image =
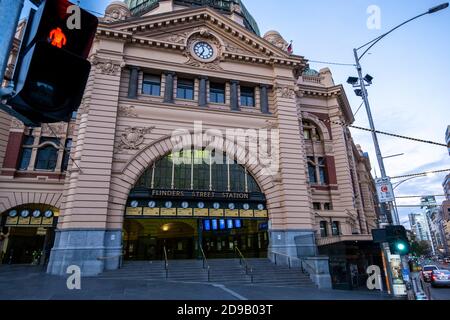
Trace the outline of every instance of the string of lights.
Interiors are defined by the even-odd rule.
[[[447,149],[447,145],[445,144],[427,140],[420,139],[412,137],[405,136],[392,133],[384,132],[385,131],[374,130],[367,128],[351,125],[346,123],[329,120],[324,120],[324,122],[327,122],[345,127],[349,127],[355,129],[370,132],[374,132],[378,134],[394,137],[408,140],[418,142],[429,144],[446,147]]]

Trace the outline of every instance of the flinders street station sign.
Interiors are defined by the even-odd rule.
[[[130,218],[173,217],[206,217],[253,218],[268,218],[268,212],[266,206],[266,200],[264,194],[260,193],[220,192],[196,191],[170,190],[154,190],[142,188],[132,190],[129,199],[125,215]]]

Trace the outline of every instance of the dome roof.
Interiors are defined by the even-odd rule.
[[[302,75],[311,76],[319,76],[320,74],[319,72],[313,69],[310,69],[308,66],[303,73]]]
[[[172,0],[175,5],[190,7],[197,7],[206,6],[211,7],[223,13],[230,13],[235,12],[241,15],[244,19],[244,24],[247,29],[259,36],[260,34],[259,28],[255,20],[248,11],[241,0]],[[125,0],[125,4],[127,5],[133,16],[140,16],[158,7],[161,0]]]

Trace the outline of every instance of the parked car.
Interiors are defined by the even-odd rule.
[[[431,282],[431,278],[433,271],[439,270],[439,268],[435,265],[427,265],[423,267],[421,272],[423,280],[426,282]]]
[[[450,271],[446,270],[435,270],[432,272],[431,281],[431,285],[434,287],[450,287]]]

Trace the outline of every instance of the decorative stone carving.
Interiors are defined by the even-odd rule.
[[[121,137],[121,141],[119,147],[119,149],[135,150],[139,150],[140,145],[142,145],[145,139],[145,135],[150,133],[156,128],[154,127],[146,127],[148,128],[140,127],[128,127],[122,135]]]
[[[58,135],[56,136],[66,135],[67,129],[66,123],[64,122],[59,122],[61,123],[47,124],[42,124],[42,128],[41,131],[42,135],[51,136]]]
[[[277,129],[278,127],[278,123],[276,121],[266,120],[265,123],[266,123],[265,125],[262,129],[272,130],[273,129]]]
[[[107,22],[109,23],[113,22],[126,20],[127,18],[131,17],[131,13],[127,6],[124,2],[120,1],[115,1],[110,4],[107,7],[105,11],[105,17],[101,19],[103,22]]]
[[[277,87],[277,91],[280,95],[281,93],[282,98],[292,99],[296,97],[296,91],[294,87]]]
[[[186,48],[184,54],[188,59],[185,63],[187,65],[199,68],[215,70],[224,70],[220,67],[220,63],[223,59],[222,54],[223,49],[220,41],[206,28],[202,27],[196,32],[189,37]],[[192,53],[192,47],[199,41],[203,41],[207,42],[212,45],[215,49],[215,57],[211,58],[214,60],[204,62],[197,59]]]
[[[11,128],[16,129],[24,129],[25,127],[24,123],[17,119],[18,118],[12,117]]]
[[[268,31],[264,36],[263,38],[270,43],[282,50],[288,52],[289,43],[281,36],[279,32],[272,30],[273,31]]]
[[[120,75],[120,72],[122,68],[126,65],[122,60],[122,62],[109,60],[102,60],[97,57],[98,56],[93,56],[91,59],[91,63],[96,66],[96,67],[101,73],[109,75],[116,75],[116,76]]]
[[[224,47],[226,52],[234,53],[239,54],[251,55],[255,55],[255,52],[252,52],[248,50],[242,49],[244,48],[239,48],[232,45],[232,44],[225,41],[224,42]]]
[[[232,3],[230,9],[231,9],[230,11],[238,14],[242,14],[242,9],[240,5],[235,3]]]
[[[120,117],[137,118],[138,116],[137,111],[136,113],[135,107],[131,106],[119,106],[118,111],[118,116]]]

